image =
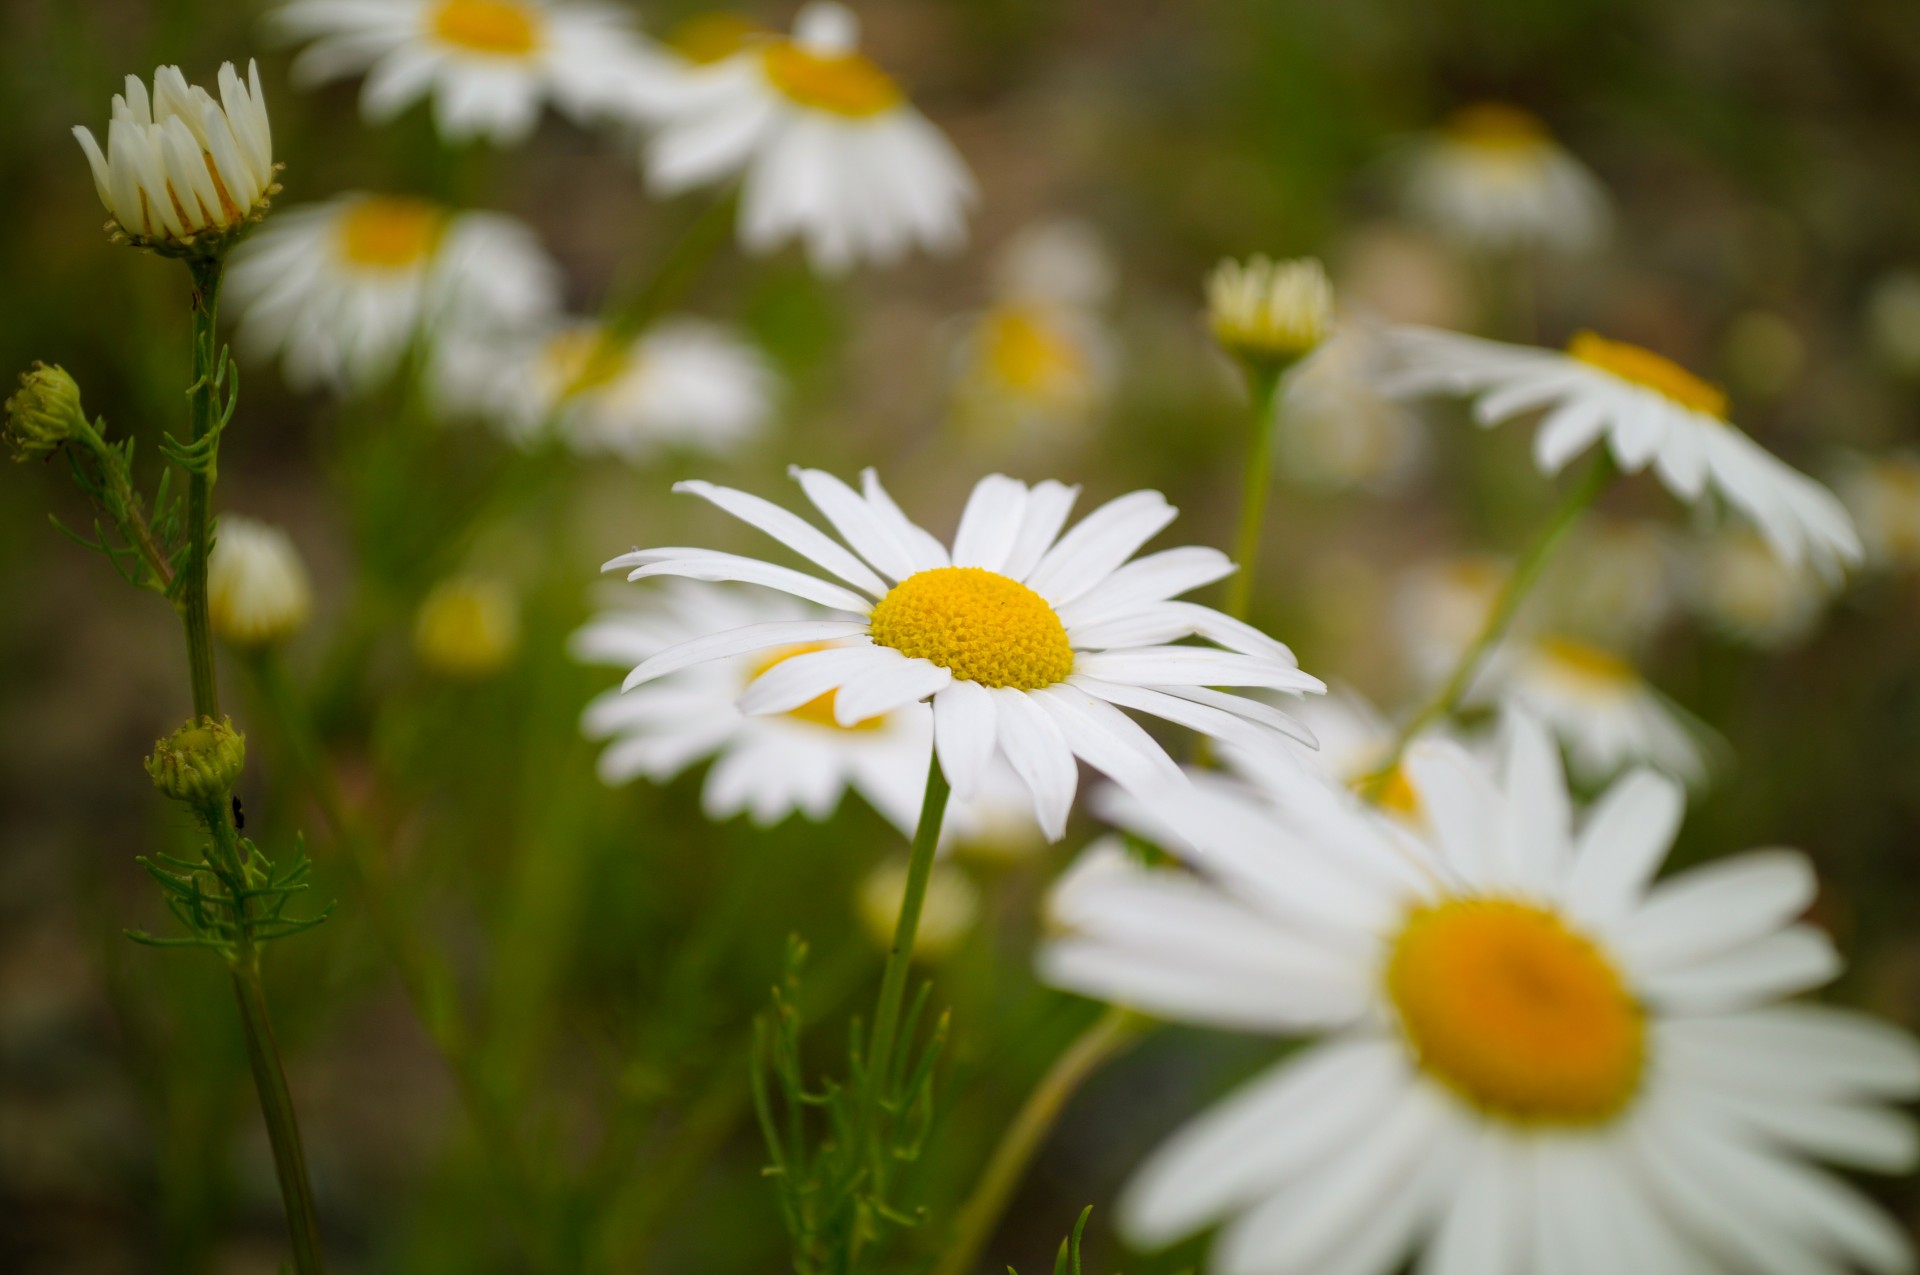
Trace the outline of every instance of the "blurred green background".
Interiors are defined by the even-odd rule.
[[[576,716],[612,676],[568,661],[564,636],[591,611],[599,562],[634,543],[751,543],[712,511],[667,496],[670,481],[694,473],[786,500],[785,464],[880,468],[901,503],[944,534],[974,477],[991,469],[1085,483],[1087,502],[1154,485],[1185,510],[1170,542],[1228,543],[1244,423],[1199,321],[1201,276],[1222,253],[1323,254],[1344,292],[1387,318],[1431,318],[1433,289],[1468,323],[1472,304],[1440,250],[1397,224],[1388,162],[1396,147],[1461,103],[1500,97],[1539,113],[1616,197],[1617,232],[1602,255],[1539,263],[1533,327],[1549,343],[1587,325],[1653,346],[1728,384],[1747,429],[1802,468],[1920,443],[1920,382],[1877,356],[1865,316],[1876,287],[1920,263],[1920,15],[1909,0],[1503,0],[1499,3],[1073,0],[874,0],[860,6],[869,45],[964,152],[984,192],[968,253],[825,283],[793,256],[715,263],[688,308],[741,324],[790,380],[778,429],[738,458],[627,466],[527,458],[485,432],[434,428],[394,394],[347,404],[286,393],[273,366],[248,363],[216,503],[288,526],[315,572],[318,618],[288,654],[353,803],[373,829],[413,930],[457,970],[479,1078],[504,1125],[483,1135],[402,992],[334,853],[231,665],[225,696],[255,746],[244,796],[250,834],[279,849],[305,828],[335,919],[271,950],[268,971],[334,1265],[340,1271],[779,1270],[785,1246],[746,1104],[746,1035],[795,932],[813,943],[807,998],[823,1070],[878,973],[878,953],[852,921],[855,885],[900,839],[851,797],[831,825],[710,825],[698,815],[698,771],[667,787],[602,788]],[[21,1272],[273,1271],[283,1247],[280,1208],[223,978],[215,960],[133,947],[121,927],[167,924],[134,854],[191,844],[192,830],[154,794],[137,761],[188,709],[178,622],[50,528],[47,511],[85,523],[59,463],[0,473],[0,1267]],[[1,0],[0,372],[57,360],[81,381],[90,410],[151,446],[185,419],[187,284],[177,265],[110,246],[71,125],[101,126],[122,75],[173,61],[204,83],[222,60],[260,56],[289,206],[348,189],[400,190],[511,212],[536,226],[584,311],[660,257],[702,204],[645,197],[630,140],[548,119],[525,148],[444,150],[419,106],[379,130],[359,121],[356,81],[296,94],[252,4]],[[1728,737],[1736,761],[1689,817],[1683,860],[1777,842],[1805,847],[1824,876],[1820,915],[1852,962],[1833,998],[1920,1026],[1920,580],[1896,573],[1856,584],[1796,649],[1756,653],[1683,623],[1664,633],[1647,666],[1653,681]],[[1512,550],[1553,496],[1528,465],[1524,430],[1482,434],[1440,411],[1428,476],[1390,498],[1281,487],[1263,561],[1257,616],[1316,672],[1402,699],[1388,612],[1395,573],[1446,548]],[[1120,273],[1111,315],[1124,356],[1108,412],[1085,434],[1015,447],[948,429],[943,331],[986,300],[992,250],[1023,225],[1065,212],[1098,226]],[[934,976],[956,1022],[936,1143],[914,1186],[939,1227],[1021,1095],[1095,1007],[1039,988],[1027,972],[1043,885],[1092,830],[1033,860],[982,870],[987,919]],[[1166,1131],[1273,1055],[1270,1043],[1168,1028],[1092,1081],[1036,1164],[984,1269],[1042,1270],[1082,1204],[1094,1203],[1092,1268],[1176,1272],[1198,1251],[1123,1255],[1108,1226],[1115,1187]],[[512,580],[524,607],[521,653],[497,679],[447,684],[419,667],[407,639],[414,605],[448,571],[478,566]],[[1645,481],[1616,492],[1612,512],[1686,521]],[[1912,1228],[1920,1219],[1912,1181],[1870,1185]],[[663,32],[696,6],[640,7],[644,28]]]

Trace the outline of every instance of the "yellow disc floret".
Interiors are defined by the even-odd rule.
[[[1605,954],[1548,910],[1512,900],[1462,898],[1414,910],[1395,941],[1387,971],[1387,989],[1411,1052],[1433,1077],[1490,1115],[1524,1123],[1595,1124],[1617,1115],[1637,1093],[1645,1062],[1644,1013]]]
[[[417,266],[432,256],[446,227],[447,210],[428,201],[405,197],[375,196],[359,200],[344,212],[338,225],[339,251],[351,265],[371,270],[402,270]]]
[[[901,581],[877,604],[871,616],[870,631],[874,642],[894,648],[910,658],[923,658],[950,670],[955,677],[998,688],[1039,689],[1062,681],[1072,672],[1074,654],[1064,626],[1050,605],[1033,590],[1010,578],[979,567],[943,567],[920,572]]]
[[[431,31],[442,41],[468,51],[500,57],[525,57],[537,49],[542,41],[539,15],[528,5],[517,0],[443,0],[431,13]]]
[[[869,731],[881,729],[886,724],[883,716],[870,717],[848,726],[841,726],[835,715],[837,691],[830,690],[796,708],[790,710],[784,715],[818,726],[842,730]],[[827,643],[812,643],[777,649],[761,658],[753,667],[748,680],[749,684],[777,665],[802,654],[829,649]]]
[[[857,53],[816,53],[789,41],[769,43],[762,53],[765,74],[772,85],[795,104],[846,117],[863,118],[881,114],[901,102],[902,94],[895,82],[868,59]]]
[[[982,325],[983,362],[994,378],[1011,390],[1034,399],[1069,397],[1089,380],[1089,371],[1082,353],[1045,312],[1029,306],[1008,306],[993,312]]]
[[[1608,339],[1590,331],[1580,331],[1568,345],[1568,353],[1574,358],[1655,392],[1686,409],[1725,421],[1728,405],[1727,396],[1722,388],[1697,376],[1670,360],[1640,346]]]

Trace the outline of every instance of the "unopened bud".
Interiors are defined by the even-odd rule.
[[[36,361],[31,369],[21,375],[20,388],[5,403],[5,436],[18,461],[44,458],[87,427],[78,385],[61,367]]]
[[[1333,290],[1319,260],[1306,258],[1276,262],[1258,254],[1243,263],[1224,259],[1207,279],[1208,321],[1217,340],[1229,353],[1243,360],[1285,368],[1316,349],[1326,337],[1333,321]]]
[[[146,760],[146,767],[157,789],[169,797],[198,807],[213,802],[224,802],[243,770],[245,757],[245,736],[234,730],[229,719],[204,716],[187,722],[165,738],[157,741],[153,754]]]

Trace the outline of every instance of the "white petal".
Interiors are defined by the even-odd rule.
[[[899,657],[897,652],[888,652],[897,657],[839,689],[835,701],[835,719],[842,726],[849,726],[926,698],[945,688],[954,680],[950,671],[927,660]]]
[[[1078,773],[1072,752],[1056,723],[1021,691],[1011,688],[990,688],[998,719],[997,734],[1001,750],[1029,789],[1034,801],[1036,818],[1049,841],[1058,841],[1063,835],[1077,785]]]
[[[675,483],[673,490],[697,495],[773,537],[844,581],[877,597],[887,592],[887,585],[852,554],[796,515],[757,496],[697,480]]]
[[[806,652],[786,658],[756,677],[739,698],[738,708],[747,715],[788,713],[869,673],[894,664],[891,654],[865,644]]]
[[[916,567],[907,549],[861,496],[839,479],[822,471],[795,467],[790,472],[801,484],[806,495],[855,551],[891,580],[897,581],[915,573]]]
[[[1103,581],[1149,539],[1171,522],[1177,513],[1159,492],[1144,489],[1116,498],[1088,515],[1053,546],[1024,580],[1027,585],[1057,607],[1069,603]]]
[[[1848,1097],[1908,1099],[1920,1093],[1920,1042],[1902,1030],[1864,1015],[1812,1004],[1785,1004],[1741,1013],[1673,1020],[1662,1025],[1661,1050],[1676,1074],[1784,1098]]]
[[[969,801],[978,793],[992,759],[996,742],[997,715],[990,692],[983,685],[967,680],[955,679],[933,698],[934,739],[941,766],[957,800]]]
[[[1644,995],[1664,1008],[1692,1012],[1734,1009],[1795,994],[1829,982],[1840,970],[1840,961],[1825,933],[1805,925],[1795,925],[1701,963],[1642,975],[1639,981]]]
[[[1130,791],[1149,797],[1163,797],[1186,787],[1186,776],[1152,737],[1110,704],[1072,685],[1057,685],[1033,692],[1030,697],[1055,720],[1073,753]]]
[[[1003,567],[1003,573],[1016,580],[1024,581],[1052,546],[1067,518],[1079,492],[1079,487],[1070,487],[1052,480],[1044,480],[1031,488],[1018,535]]]
[[[1019,534],[1028,501],[1028,491],[1025,484],[1002,475],[994,474],[981,479],[975,486],[963,511],[954,541],[952,557],[955,565],[981,567],[990,571],[1001,572]]]
[[[1523,713],[1507,714],[1508,750],[1504,782],[1507,794],[1508,846],[1519,880],[1531,890],[1556,898],[1573,858],[1571,809],[1559,749],[1534,717]]]
[[[1775,850],[1750,853],[1697,868],[1656,886],[1643,905],[1610,931],[1609,940],[1633,970],[1649,972],[1685,965],[1762,937],[1800,915],[1813,900],[1817,885],[1810,863],[1797,851]]]
[[[1213,650],[1196,647],[1160,646],[1076,654],[1075,671],[1093,679],[1142,686],[1248,686],[1290,691],[1323,692],[1325,683],[1287,664],[1234,652]]]
[[[667,674],[710,661],[742,655],[775,647],[848,637],[864,626],[840,621],[780,621],[753,625],[690,639],[661,651],[635,668],[623,683],[623,689],[629,689]]]
[[[1674,780],[1647,768],[1632,772],[1611,786],[1589,811],[1576,841],[1574,861],[1566,892],[1566,905],[1571,916],[1591,926],[1603,929],[1620,918],[1639,902],[1677,833],[1684,810],[1684,788]]]

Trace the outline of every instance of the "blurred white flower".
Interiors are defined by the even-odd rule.
[[[284,213],[235,251],[227,280],[228,294],[241,312],[237,337],[243,348],[262,358],[279,354],[290,387],[365,390],[391,375],[411,345],[453,331],[501,330],[527,324],[553,310],[559,299],[559,272],[528,227],[506,216],[483,212],[459,212],[413,197],[353,193]]]
[[[366,71],[360,106],[368,122],[383,123],[431,93],[436,127],[449,142],[484,137],[504,144],[522,141],[536,125],[543,103],[549,101],[578,122],[661,103],[675,91],[679,72],[672,61],[637,35],[622,8],[572,0],[291,0],[269,15],[270,28],[288,42],[312,41],[293,62],[294,81],[310,86]]]
[[[858,51],[858,19],[839,4],[815,0],[796,15],[792,38],[773,37],[734,25],[732,39],[701,52],[712,61],[688,60],[680,90],[664,110],[641,112],[656,127],[645,153],[649,182],[656,193],[669,194],[741,177],[738,235],[745,250],[761,255],[799,237],[815,269],[838,274],[863,260],[887,265],[917,245],[937,252],[955,249],[966,240],[965,215],[975,198],[974,180],[950,143],[907,99],[896,83]]]
[[[1392,610],[1400,646],[1410,671],[1419,682],[1433,682],[1447,675],[1481,633],[1510,577],[1510,568],[1504,561],[1485,555],[1465,555],[1416,563],[1401,574],[1396,586]]]
[[[502,671],[518,651],[520,639],[519,603],[512,589],[503,581],[486,575],[460,575],[443,580],[430,591],[417,610],[413,637],[415,650],[423,665],[438,676],[467,681],[486,679]]]
[[[310,615],[312,600],[310,578],[295,546],[283,529],[235,513],[219,517],[214,546],[208,561],[208,604],[212,630],[227,643],[242,649],[258,649],[277,644],[302,628]]]
[[[1276,443],[1277,462],[1288,475],[1307,486],[1329,490],[1364,489],[1383,493],[1397,490],[1423,470],[1429,451],[1423,423],[1400,401],[1380,390],[1382,350],[1378,331],[1359,322],[1340,325],[1317,350],[1291,371],[1283,387]]]
[[[1649,640],[1675,612],[1682,557],[1663,530],[1649,523],[1588,517],[1574,530],[1553,568],[1539,582],[1537,610],[1549,616],[1553,627],[1623,649],[1634,649]]]
[[[1476,250],[1505,251],[1538,247],[1567,251],[1589,248],[1603,236],[1611,220],[1607,195],[1592,173],[1557,142],[1542,122],[1530,113],[1502,103],[1483,103],[1458,110],[1441,129],[1419,141],[1405,158],[1405,198],[1414,215],[1448,238]]]
[[[1157,817],[1187,830],[1191,870],[1150,869],[1128,858],[1115,838],[1096,845],[1056,887],[1051,912],[1061,933],[1040,952],[1041,977],[1059,986],[1178,1021],[1266,1034],[1319,1037],[1179,1131],[1141,1167],[1117,1204],[1121,1228],[1134,1245],[1154,1248],[1220,1222],[1208,1266],[1222,1275],[1387,1275],[1423,1246],[1422,1275],[1602,1272],[1819,1275],[1910,1270],[1912,1256],[1903,1230],[1810,1158],[1887,1173],[1907,1173],[1916,1159],[1913,1125],[1890,1108],[1920,1093],[1920,1046],[1902,1032],[1854,1013],[1780,1001],[1833,979],[1840,964],[1826,936],[1794,919],[1814,900],[1816,879],[1802,854],[1764,849],[1654,882],[1684,813],[1681,787],[1650,771],[1624,777],[1576,824],[1556,750],[1536,723],[1513,722],[1502,773],[1445,743],[1416,746],[1407,765],[1428,825],[1418,828],[1280,765],[1255,789],[1206,775],[1158,804]]]
[[[932,864],[911,955],[917,960],[936,962],[951,954],[978,923],[981,909],[980,892],[964,871],[945,861]],[[861,883],[856,894],[855,912],[867,936],[883,951],[891,947],[904,896],[908,866],[904,859],[891,859],[877,866]]]
[[[1221,346],[1236,357],[1286,367],[1314,351],[1328,335],[1334,320],[1334,293],[1322,264],[1314,257],[1276,261],[1259,254],[1242,261],[1222,260],[1206,279],[1207,317],[1211,331]]]
[[[1876,282],[1867,299],[1865,319],[1868,338],[1873,350],[1892,371],[1907,376],[1920,377],[1920,271],[1908,270],[1891,272]]]
[[[114,96],[105,154],[89,129],[78,125],[72,130],[87,157],[98,195],[119,229],[136,244],[167,250],[189,248],[207,234],[224,235],[261,216],[277,188],[270,127],[256,64],[250,61],[246,85],[228,62],[218,72],[220,100],[188,82],[178,67],[164,66],[155,71],[152,96],[137,76],[126,76],[124,93]]]
[[[1722,633],[1756,647],[1775,649],[1790,647],[1809,634],[1822,619],[1830,594],[1824,581],[1805,567],[1795,568],[1779,561],[1757,536],[1737,529],[1716,535],[1699,544],[1691,555],[1689,596],[1700,615]]]
[[[1869,563],[1884,569],[1910,570],[1920,566],[1920,457],[1910,453],[1853,458],[1840,475],[1839,494],[1861,530]]]
[[[1543,473],[1556,473],[1578,454],[1603,439],[1622,471],[1633,473],[1650,466],[1673,495],[1692,504],[1711,488],[1755,524],[1778,555],[1788,563],[1806,562],[1828,577],[1861,560],[1861,544],[1843,506],[1823,485],[1789,467],[1728,422],[1725,392],[1652,351],[1585,332],[1577,334],[1565,352],[1501,343],[1438,330],[1409,327],[1393,332],[1397,368],[1388,377],[1389,392],[1408,394],[1451,393],[1472,397],[1476,419],[1487,427],[1543,408],[1546,414],[1534,437],[1535,460]]]

